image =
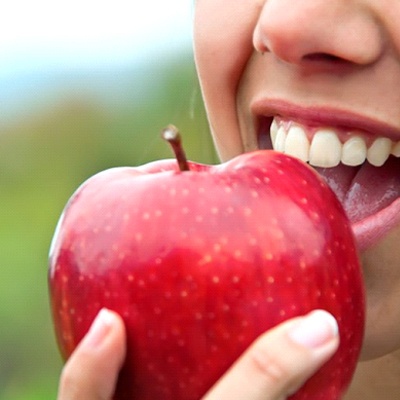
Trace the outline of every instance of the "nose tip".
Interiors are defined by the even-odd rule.
[[[270,52],[283,61],[294,64],[298,64],[307,61],[325,60],[329,62],[341,60],[357,64],[365,64],[374,62],[381,54],[384,42],[380,29],[372,15],[359,9],[355,5],[351,7],[340,1],[333,5],[325,0],[303,0],[294,2],[287,0],[267,0],[263,6],[253,33],[253,46],[260,53]]]

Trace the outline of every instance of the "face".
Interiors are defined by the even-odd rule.
[[[362,258],[367,292],[367,325],[363,358],[374,358],[400,349],[400,173],[400,82],[400,3],[390,0],[307,0],[294,2],[290,0],[197,0],[195,19],[195,54],[198,71],[212,132],[221,159],[226,160],[246,151],[273,147],[307,161],[325,177],[340,198],[351,220]]]

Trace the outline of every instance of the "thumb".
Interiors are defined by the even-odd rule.
[[[122,365],[126,351],[124,323],[119,315],[106,309],[102,309],[97,316],[89,331],[80,343],[65,365],[61,377],[58,396],[58,400],[111,400],[117,380],[119,371]]]
[[[293,394],[333,355],[339,344],[338,326],[331,314],[321,310],[316,310],[303,317],[298,317],[287,321],[272,329],[258,338],[202,400],[218,400],[226,398],[234,398],[238,400],[282,400]]]

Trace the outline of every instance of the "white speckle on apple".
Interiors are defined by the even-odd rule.
[[[251,208],[249,207],[245,207],[244,210],[244,215],[248,217],[249,216],[251,216],[253,212]]]
[[[199,193],[201,194],[205,193],[205,188],[203,187],[199,187],[198,190]]]
[[[67,283],[69,279],[67,275],[62,275],[62,279],[63,283]]]
[[[133,282],[135,279],[133,275],[131,274],[128,275],[128,280],[129,282]]]
[[[185,196],[186,196],[191,192],[186,188],[185,187],[182,191],[182,195]]]
[[[203,216],[199,215],[198,214],[195,218],[195,221],[199,223],[203,222],[204,218]]]
[[[219,243],[215,243],[213,246],[214,251],[217,253],[218,253],[220,252],[222,247]]]
[[[308,204],[308,199],[305,197],[304,197],[300,199],[300,202],[304,205]]]
[[[162,263],[162,259],[159,257],[155,259],[155,263],[156,265],[160,265]]]
[[[263,178],[263,180],[265,184],[269,184],[270,182],[270,178],[266,176]]]
[[[212,207],[211,209],[211,213],[215,215],[219,213],[219,211],[218,207]]]
[[[175,197],[176,195],[176,190],[175,188],[171,188],[169,191],[169,193],[171,197]]]
[[[228,186],[227,185],[224,189],[225,192],[227,193],[231,193],[232,192],[232,188]]]
[[[214,312],[211,312],[207,313],[207,315],[208,319],[213,320],[215,319],[215,314]]]
[[[251,196],[254,198],[258,198],[259,197],[259,193],[255,190],[252,190],[251,192]]]
[[[227,245],[229,241],[227,237],[225,236],[221,236],[219,240],[219,242],[223,245]]]
[[[182,207],[182,214],[189,214],[189,208],[187,207]]]
[[[130,218],[130,214],[129,213],[125,213],[123,216],[123,220],[124,222],[128,222]]]
[[[319,222],[320,222],[321,218],[319,214],[320,213],[315,212],[311,212],[311,217],[314,221]]]
[[[286,311],[283,309],[282,308],[279,312],[280,316],[284,317],[286,315]]]
[[[180,296],[183,298],[185,298],[189,295],[188,294],[187,290],[183,290],[180,292]]]
[[[274,302],[274,298],[270,296],[268,297],[267,298],[267,303],[273,303]]]
[[[146,212],[142,214],[144,215],[141,217],[145,220],[149,220],[150,218],[150,213]]]
[[[154,307],[154,311],[153,309],[155,315],[160,315],[161,313],[161,308],[159,307]]]
[[[164,213],[160,210],[158,208],[155,212],[155,216],[157,217],[161,217],[163,214]]]
[[[314,249],[312,252],[312,254],[316,257],[320,257],[321,255],[321,251],[318,249]]]
[[[155,369],[154,363],[148,363],[147,367],[148,371],[154,371]]]
[[[234,208],[232,206],[228,206],[230,207],[226,207],[228,208],[226,209],[229,214],[233,214],[234,212]]]
[[[214,276],[212,277],[212,281],[214,284],[218,284],[220,282],[220,278],[218,276]]]
[[[292,276],[288,276],[286,279],[287,284],[288,283],[292,283],[293,281],[293,277]]]
[[[249,244],[252,246],[256,246],[258,243],[257,239],[253,237],[250,237],[249,240]]]
[[[240,282],[240,277],[236,275],[235,274],[232,278],[232,282],[236,284]]]
[[[223,312],[229,312],[231,308],[228,304],[224,303],[222,307]]]
[[[274,258],[273,254],[270,252],[268,252],[264,254],[264,258],[269,261],[272,261]]]
[[[137,242],[141,242],[143,238],[143,237],[142,233],[135,233],[135,238]]]
[[[142,279],[141,278],[138,282],[139,287],[143,287],[142,288],[146,286],[145,283],[146,282]]]
[[[234,256],[237,260],[238,259],[242,257],[242,253],[241,250],[235,250],[234,252]]]
[[[269,276],[267,277],[267,281],[270,285],[271,284],[275,283],[275,278],[273,276]]]
[[[195,317],[196,320],[200,320],[199,321],[203,319],[203,317],[202,313],[198,312],[196,312]]]
[[[202,266],[211,262],[212,262],[213,258],[210,254],[206,254],[201,258],[203,259],[199,260],[198,265],[201,266]]]
[[[69,312],[70,312],[71,315],[74,315],[75,313],[75,309],[74,308],[70,308]]]

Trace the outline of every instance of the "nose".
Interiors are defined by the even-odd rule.
[[[372,12],[365,6],[361,6],[363,1],[343,0],[267,0],[263,4],[253,35],[253,43],[256,50],[262,53],[270,52],[283,61],[294,64],[303,64],[308,61],[322,61],[331,63],[338,60],[361,65],[371,64],[378,59],[383,50],[384,42],[380,28]]]

